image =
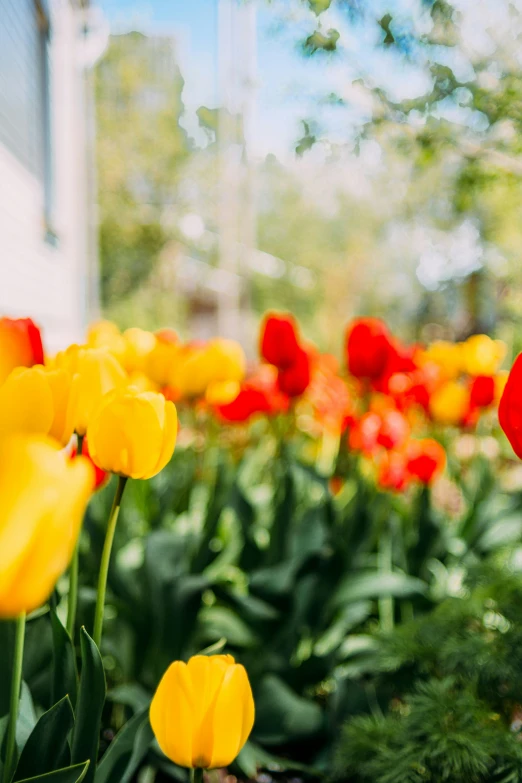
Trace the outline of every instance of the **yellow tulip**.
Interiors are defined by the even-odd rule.
[[[129,328],[123,334],[123,338],[125,342],[125,353],[122,360],[122,364],[128,372],[138,371],[142,372],[146,371],[149,356],[154,349],[156,344],[156,336],[151,332],[138,328]]]
[[[212,381],[207,387],[205,394],[206,401],[211,405],[223,405],[233,401],[237,398],[241,388],[240,383],[234,380],[228,381]]]
[[[64,350],[59,352],[53,357],[46,357],[45,365],[51,369],[63,369],[67,371],[71,377],[77,372],[78,358],[86,346],[81,346],[77,344],[71,344]]]
[[[482,334],[471,336],[463,345],[464,368],[467,373],[473,376],[480,376],[482,375],[491,376],[496,373],[506,354],[507,348],[503,341],[491,339],[488,335]]]
[[[178,360],[169,380],[169,385],[179,389],[184,397],[193,397],[203,395],[210,383],[232,381],[239,382],[243,379],[246,369],[246,359],[242,348],[236,341],[217,338],[210,341],[205,346],[186,347],[178,356]]]
[[[121,362],[123,362],[127,347],[126,342],[117,325],[107,320],[101,320],[90,325],[87,335],[87,345],[91,348],[105,348],[111,352]]]
[[[145,373],[138,370],[130,372],[127,385],[140,392],[149,391],[159,392],[158,385]]]
[[[174,336],[165,330],[156,334],[156,343],[147,360],[146,372],[149,376],[158,386],[163,387],[168,385],[170,377],[176,362],[180,351],[180,347],[175,340]]]
[[[237,756],[248,738],[253,727],[255,710],[251,688],[245,668],[228,655],[203,656],[197,654],[186,663],[178,661],[172,663],[160,682],[150,707],[150,720],[152,728],[160,747],[167,757],[177,764],[188,768],[219,768],[228,766]]]
[[[95,464],[102,469],[122,476],[145,479],[154,476],[163,469],[173,455],[177,434],[177,415],[175,405],[164,398],[162,394],[151,392],[139,392],[131,388],[127,388],[114,391],[103,398],[93,415],[87,431],[90,455]]]
[[[456,378],[463,371],[463,359],[462,344],[440,340],[432,343],[421,355],[423,362],[432,363],[438,366],[440,372],[440,376],[449,380]]]
[[[68,426],[80,435],[85,435],[91,415],[103,396],[110,391],[127,383],[129,378],[115,357],[104,348],[84,349],[79,350],[76,361],[75,373],[72,380],[68,418]]]
[[[94,472],[87,459],[79,457],[71,461],[61,450],[57,442],[43,436],[11,435],[0,441],[0,582],[0,617],[12,617],[35,610],[46,601],[59,578],[69,564],[81,526],[84,512],[94,484]]]
[[[246,360],[244,352],[240,344],[237,341],[220,338],[209,341],[207,349],[207,360],[212,370],[212,381],[241,381],[244,377],[246,370]]]
[[[18,432],[22,433],[49,434],[63,445],[67,444],[72,434],[72,426],[67,420],[71,380],[69,375],[64,369],[50,369],[40,365],[36,365],[31,368],[18,368],[11,373],[4,384],[0,388],[0,435]]]
[[[450,425],[457,425],[462,421],[469,409],[469,390],[463,385],[455,381],[448,381],[437,389],[432,395],[430,401],[430,413],[434,420],[440,423]]]

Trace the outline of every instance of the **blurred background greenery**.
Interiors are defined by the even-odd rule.
[[[407,337],[464,337],[475,331],[495,331],[500,336],[512,338],[520,302],[521,105],[520,56],[521,13],[517,3],[493,0],[478,4],[460,0],[387,0],[274,0],[270,2],[195,2],[189,11],[181,4],[104,2],[115,31],[96,72],[102,296],[106,314],[125,326],[159,327],[167,323],[192,336],[208,336],[219,323],[222,331],[251,343],[255,320],[268,307],[291,309],[302,321],[307,334],[327,350],[340,346],[340,324],[355,312],[378,313]],[[194,70],[194,61],[208,41],[208,66]],[[237,318],[219,319],[222,308],[237,309]],[[208,105],[198,105],[199,96],[206,93]]]

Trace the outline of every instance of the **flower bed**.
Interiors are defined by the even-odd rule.
[[[0,558],[0,653],[4,674],[0,695],[3,780],[89,781],[184,780],[186,771],[229,767],[244,780],[259,774],[311,778],[327,775],[357,781],[520,780],[522,762],[515,731],[519,713],[519,627],[521,503],[513,457],[498,432],[497,412],[515,450],[519,454],[519,361],[508,378],[500,369],[506,346],[481,334],[462,343],[402,344],[378,319],[360,318],[348,325],[342,363],[305,341],[291,315],[268,314],[260,328],[260,361],[248,363],[238,342],[216,338],[204,343],[182,343],[171,329],[154,334],[102,322],[91,326],[86,343],[45,358],[39,332],[30,320],[0,319]]]

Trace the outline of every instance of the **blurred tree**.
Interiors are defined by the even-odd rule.
[[[97,69],[96,90],[98,129],[97,143],[100,219],[101,285],[103,304],[120,303],[148,279],[154,269],[167,238],[164,215],[177,201],[181,170],[190,150],[189,140],[179,121],[184,109],[181,97],[183,82],[177,63],[174,41],[167,37],[148,37],[136,32],[111,37],[109,46]]]
[[[522,283],[519,260],[522,183],[521,128],[522,118],[522,72],[519,55],[522,30],[522,9],[507,0],[489,0],[479,6],[443,0],[420,0],[407,5],[395,2],[336,0],[326,3],[298,0],[293,4],[274,2],[273,7],[301,42],[304,55],[345,70],[343,88],[332,91],[329,82],[312,113],[314,132],[295,142],[297,155],[317,147],[332,151],[331,113],[324,113],[325,104],[346,112],[346,148],[357,152],[364,140],[378,142],[383,165],[394,168],[398,159],[404,159],[403,175],[395,184],[408,189],[395,217],[416,233],[422,224],[427,234],[458,232],[462,226],[473,226],[478,232],[475,259],[466,272],[464,264],[453,263],[455,274],[451,274],[448,249],[446,259],[431,257],[432,273],[418,308],[419,328],[428,318],[449,316],[458,335],[492,326],[498,314],[509,324],[518,308]],[[398,248],[390,244],[380,248],[390,264]],[[288,8],[309,7],[309,17],[295,16]],[[450,318],[454,291],[460,303]],[[368,42],[363,52],[353,41],[358,38]],[[417,271],[428,264],[428,258],[418,258]],[[441,307],[439,293],[444,295],[449,308]],[[339,116],[332,132],[338,137]],[[442,266],[438,280],[436,266]]]

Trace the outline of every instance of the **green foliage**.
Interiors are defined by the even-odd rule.
[[[84,628],[81,628],[81,651],[82,667],[72,742],[71,755],[73,763],[89,760],[90,764],[85,776],[86,783],[91,783],[94,779],[96,769],[101,721],[106,692],[105,676],[99,650]]]
[[[483,567],[471,572],[465,597],[448,599],[428,615],[400,627],[391,635],[380,639],[372,686],[386,712],[353,718],[345,726],[336,757],[336,774],[341,780],[350,774],[354,781],[396,783],[400,781],[432,781],[436,783],[449,780],[492,781],[518,781],[522,779],[522,750],[515,716],[522,698],[521,679],[522,577],[506,568]]]

